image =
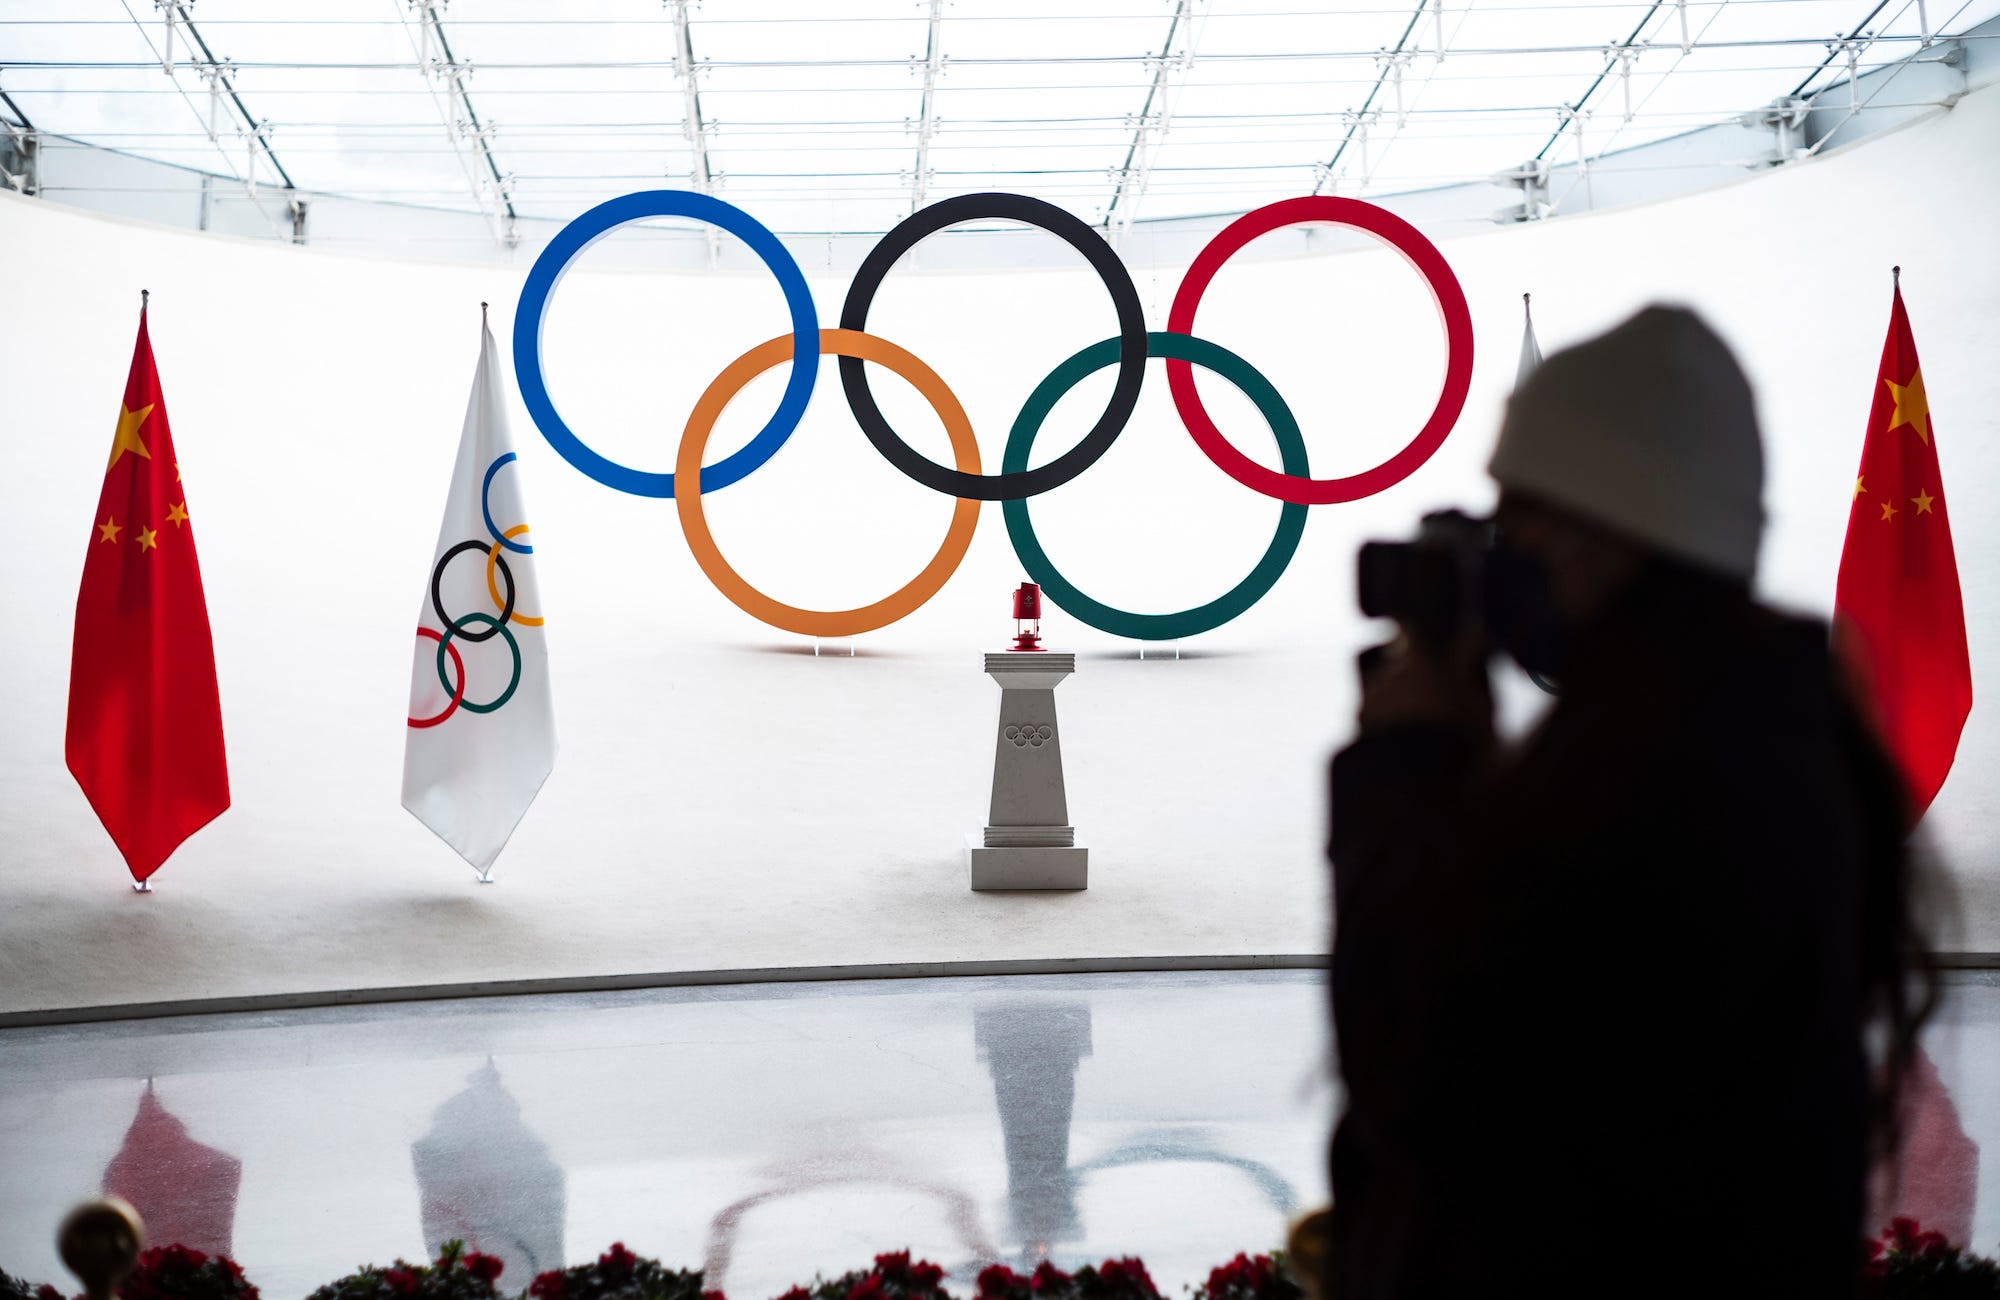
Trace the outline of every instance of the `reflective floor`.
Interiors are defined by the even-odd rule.
[[[416,1256],[454,1236],[507,1260],[503,1284],[517,1290],[538,1270],[591,1257],[615,1240],[679,1266],[703,1266],[737,1300],[761,1300],[813,1275],[863,1265],[875,1250],[908,1247],[945,1264],[963,1288],[981,1264],[1141,1253],[1169,1296],[1238,1249],[1276,1245],[1290,1214],[1326,1198],[1320,1151],[1335,1098],[1322,1070],[1324,993],[1315,971],[793,984],[409,1004],[262,1015],[231,1015],[0,1032],[0,1266],[38,1281],[63,1279],[51,1245],[52,1226],[72,1202],[108,1189],[137,1203],[159,1236],[233,1254],[272,1300],[290,1300],[360,1263]],[[2000,1249],[2000,1163],[1981,1150],[2000,1152],[2000,974],[1958,975],[1928,1041],[1903,1208]]]

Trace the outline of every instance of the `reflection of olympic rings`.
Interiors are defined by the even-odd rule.
[[[796,261],[777,237],[739,208],[707,195],[688,191],[656,190],[626,194],[595,206],[565,226],[537,257],[524,284],[514,323],[515,369],[524,404],[546,439],[572,465],[604,485],[636,496],[673,497],[673,475],[635,470],[605,457],[585,445],[565,424],[550,399],[542,373],[540,335],[548,300],[571,261],[592,243],[624,224],[650,217],[670,216],[689,218],[718,226],[747,243],[774,273],[786,297],[796,346],[791,374],[777,411],[758,434],[736,453],[699,473],[703,492],[726,487],[759,468],[783,445],[803,416],[816,381],[817,356],[807,349],[819,328],[812,296]]]
[[[463,662],[455,646],[447,646],[442,634],[435,630],[421,625],[417,629],[417,637],[439,641],[441,648],[447,649],[458,680],[456,687],[446,680],[445,687],[450,696],[449,702],[443,710],[427,719],[407,718],[408,727],[420,729],[436,726],[450,717],[459,707],[462,701],[466,684],[466,676]]]
[[[1416,437],[1398,453],[1373,468],[1349,477],[1313,480],[1300,473],[1270,471],[1236,450],[1211,420],[1198,397],[1191,368],[1185,360],[1168,359],[1165,366],[1176,411],[1200,448],[1223,470],[1245,486],[1287,502],[1322,504],[1354,500],[1382,491],[1414,472],[1440,447],[1461,413],[1470,384],[1473,355],[1472,323],[1462,289],[1441,253],[1410,224],[1382,208],[1359,200],[1330,196],[1309,196],[1274,203],[1247,213],[1223,229],[1197,256],[1178,288],[1169,312],[1168,329],[1174,333],[1191,334],[1196,310],[1211,279],[1225,261],[1253,239],[1281,227],[1309,222],[1329,222],[1358,228],[1390,244],[1425,277],[1447,332],[1446,375],[1434,410]]]
[[[1056,570],[1034,533],[1025,500],[1009,499],[1002,505],[1009,535],[1027,573],[1058,606],[1098,629],[1137,639],[1168,639],[1194,635],[1226,623],[1259,601],[1287,568],[1302,535],[1308,508],[1290,501],[1283,505],[1276,534],[1251,574],[1225,594],[1203,605],[1172,614],[1136,614],[1111,607],[1086,596]],[[1277,441],[1285,471],[1295,476],[1307,473],[1307,450],[1292,413],[1269,381],[1240,357],[1212,343],[1186,335],[1158,332],[1147,335],[1151,355],[1198,364],[1226,377],[1258,406]],[[1109,365],[1117,354],[1118,340],[1106,340],[1081,351],[1062,363],[1030,394],[1011,431],[1003,459],[1003,471],[1026,465],[1034,440],[1051,408],[1084,377]]]
[[[495,605],[510,611],[512,590],[510,576],[510,598],[504,605],[495,581],[495,568],[500,559],[499,553],[502,545],[512,545],[509,539],[529,530],[529,526],[524,523],[509,529],[489,548],[486,566],[486,584]],[[507,621],[523,626],[538,627],[544,625],[544,618],[526,616],[517,612],[510,612]]]
[[[1118,372],[1112,395],[1096,424],[1074,447],[1044,466],[1029,471],[1024,463],[990,479],[940,467],[909,447],[888,424],[870,392],[862,359],[845,356],[838,364],[848,404],[862,430],[882,455],[909,477],[941,493],[982,500],[1007,500],[1041,494],[1071,480],[1098,461],[1123,429],[1136,406],[1143,380],[1147,348],[1143,308],[1129,273],[1100,234],[1074,216],[1046,202],[1014,194],[987,193],[958,196],[932,205],[909,217],[882,237],[855,274],[841,315],[842,329],[864,331],[868,311],[882,280],[898,260],[926,236],[955,223],[982,218],[1006,218],[1038,227],[1066,241],[1087,259],[1113,300],[1119,327],[1116,356]]]
[[[521,525],[503,532],[494,523],[490,508],[490,490],[493,479],[501,467],[517,459],[516,453],[508,451],[494,460],[485,472],[481,490],[481,510],[484,523],[498,545],[516,553],[529,554],[533,551],[532,545],[519,544],[508,540],[526,530],[526,525]]]
[[[520,684],[523,662],[518,643],[502,621],[476,610],[463,616],[455,623],[451,624],[439,639],[437,662],[439,678],[447,690],[454,689],[445,673],[446,652],[451,649],[451,641],[456,636],[469,640],[476,639],[462,629],[466,623],[482,622],[488,625],[487,637],[497,632],[504,638],[512,654],[513,667],[509,685],[493,700],[482,705],[463,700],[463,670],[461,665],[461,683],[458,689],[459,701],[465,710],[476,713],[491,713],[506,704]]]
[[[457,544],[448,549],[435,565],[431,585],[432,606],[439,622],[448,628],[455,628],[457,623],[444,609],[441,594],[442,578],[452,559],[465,551],[488,552],[487,544],[476,540],[469,540]],[[478,634],[461,631],[457,635],[469,642],[482,642],[492,638],[500,623],[506,622],[513,613],[516,596],[516,589],[511,570],[504,559],[495,552],[489,554],[489,563],[497,561],[500,574],[506,579],[507,593],[503,603],[496,597],[496,603],[502,605],[498,623],[490,616],[480,615],[495,624],[494,628]]]
[[[849,636],[888,625],[921,606],[949,579],[969,548],[977,522],[980,501],[959,497],[945,540],[921,574],[886,598],[869,605],[842,611],[806,610],[779,602],[750,587],[723,559],[706,523],[696,471],[706,442],[723,408],[748,382],[797,349],[791,336],[781,336],[752,349],[726,367],[702,394],[688,420],[677,457],[675,501],[690,550],[710,581],[735,605],[772,626],[810,636]],[[930,367],[896,345],[857,331],[830,328],[819,332],[819,352],[886,364],[926,398],[943,424],[962,472],[975,475],[980,471],[979,449],[971,425],[956,397]]]
[[[862,262],[844,302],[840,329],[821,331],[801,270],[776,236],[740,209],[709,196],[681,191],[647,191],[618,197],[588,210],[560,232],[537,259],[523,290],[514,326],[516,374],[528,411],[552,446],[582,473],[635,496],[673,497],[699,566],[728,599],[767,624],[812,636],[849,635],[883,626],[919,608],[944,583],[966,552],[981,501],[1001,500],[1017,555],[1057,605],[1089,625],[1130,638],[1161,639],[1212,629],[1248,609],[1275,583],[1297,549],[1305,506],[1365,498],[1404,480],[1436,453],[1463,410],[1473,367],[1473,336],[1464,292],[1441,252],[1407,221],[1363,201],[1319,195],[1286,200],[1253,210],[1229,224],[1196,256],[1173,297],[1166,332],[1148,334],[1132,278],[1100,235],[1051,204],[1019,195],[981,194],[955,197],[922,209],[891,230]],[[786,297],[793,330],[738,357],[703,393],[685,427],[673,474],[647,473],[613,462],[585,445],[556,414],[542,375],[539,334],[549,298],[571,260],[592,242],[628,222],[656,216],[686,217],[718,226],[746,242],[777,278]],[[1241,357],[1192,337],[1194,316],[1217,271],[1256,236],[1304,222],[1351,226],[1391,245],[1424,276],[1444,324],[1447,363],[1436,405],[1414,438],[1386,461],[1348,477],[1311,479],[1296,422],[1270,383]],[[1094,601],[1060,578],[1034,537],[1023,499],[1060,487],[1100,459],[1135,411],[1148,354],[1163,357],[1174,408],[1202,453],[1239,483],[1285,503],[1276,535],[1251,575],[1217,600],[1177,614],[1133,615]],[[1085,257],[1114,300],[1119,334],[1070,358],[1039,384],[1015,419],[998,475],[980,474],[977,445],[963,411],[936,373],[898,346],[861,332],[876,292],[896,261],[927,236],[957,222],[981,218],[1021,221],[1062,238]],[[738,482],[770,459],[796,429],[817,382],[818,358],[808,346],[817,337],[820,354],[836,354],[849,409],[873,446],[904,475],[959,501],[944,545],[919,577],[880,602],[848,611],[811,611],[782,604],[751,589],[721,558],[703,518],[701,494]],[[958,465],[949,469],[917,453],[888,424],[869,389],[865,361],[889,365],[920,389],[945,421]],[[1193,365],[1215,370],[1252,398],[1278,441],[1282,470],[1269,469],[1236,450],[1209,416],[1194,385]],[[1115,363],[1118,371],[1106,408],[1082,439],[1045,465],[1030,470],[1027,453],[1050,407],[1085,375]],[[750,380],[788,356],[793,364],[777,411],[747,445],[710,467],[700,458],[720,411]],[[534,623],[512,614],[512,577],[507,601],[496,623]],[[487,527],[507,550],[516,530],[500,533],[488,515]],[[502,547],[465,543],[489,551],[489,573]]]

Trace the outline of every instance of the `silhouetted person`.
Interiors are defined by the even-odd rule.
[[[1908,913],[1903,798],[1897,776],[1836,679],[1824,624],[1771,613],[1749,595],[1762,524],[1762,456],[1750,387],[1725,345],[1691,312],[1653,307],[1605,335],[1551,358],[1513,395],[1490,469],[1501,488],[1490,639],[1561,688],[1549,715],[1518,747],[1495,742],[1485,667],[1489,644],[1468,635],[1442,647],[1405,636],[1364,671],[1359,738],[1333,760],[1330,821],[1337,915],[1331,989],[1347,1103],[1330,1151],[1334,1200],[1325,1297],[1848,1297],[1856,1291],[1867,1153],[1934,990]]]

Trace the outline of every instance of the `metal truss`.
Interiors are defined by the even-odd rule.
[[[1101,223],[1115,238],[1129,229],[1151,176],[1154,157],[1170,128],[1175,100],[1193,65],[1199,38],[1198,24],[1206,17],[1210,0],[1179,0],[1165,40],[1153,65],[1153,75],[1121,167],[1112,174],[1117,183]],[[1177,54],[1174,47],[1177,38],[1182,44]]]
[[[466,87],[473,73],[472,64],[455,59],[442,22],[442,12],[450,0],[407,0],[404,19],[407,28],[413,14],[417,28],[411,39],[454,152],[465,166],[475,201],[501,246],[511,248],[519,242],[511,176],[503,172],[492,149],[498,125],[489,120],[482,123]]]

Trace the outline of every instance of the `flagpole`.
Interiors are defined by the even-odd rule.
[[[1899,290],[1900,284],[1900,265],[1894,265],[1892,268],[1892,288]]]

